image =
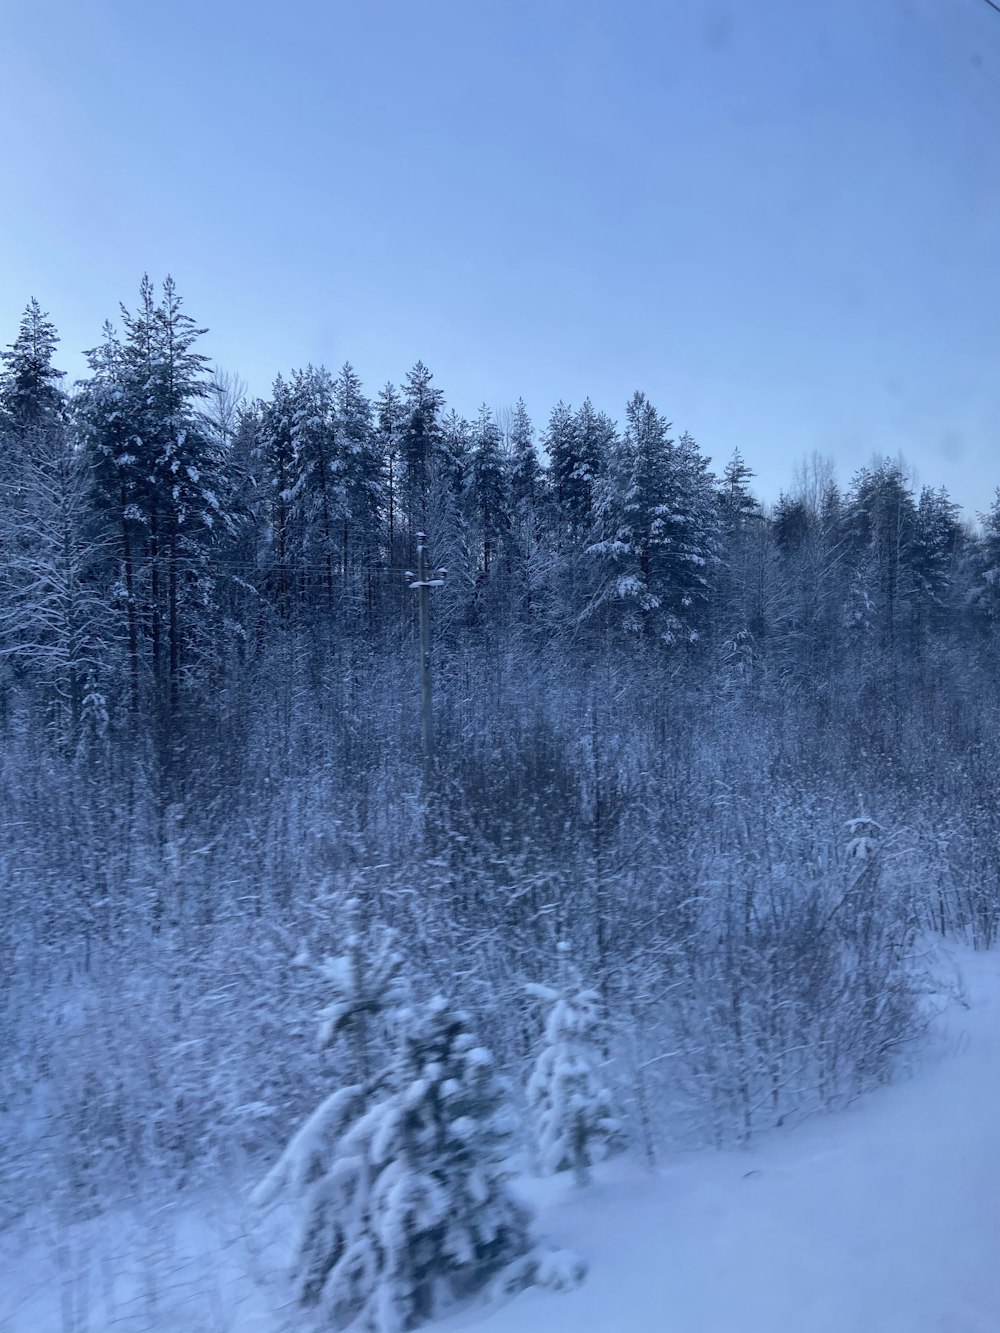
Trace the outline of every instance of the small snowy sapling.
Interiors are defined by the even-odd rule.
[[[544,1029],[543,1044],[527,1087],[528,1099],[535,1118],[535,1133],[540,1166],[545,1175],[572,1168],[578,1185],[588,1183],[590,1167],[621,1145],[624,1134],[619,1120],[613,1115],[610,1093],[599,1079],[599,998],[596,991],[583,987],[565,944],[559,944],[562,977],[558,987],[531,985],[528,992],[551,1005]]]

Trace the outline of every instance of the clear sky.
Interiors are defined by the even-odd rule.
[[[758,492],[771,499],[813,449],[835,458],[842,482],[874,453],[904,453],[922,482],[946,485],[971,514],[987,507],[1000,480],[1000,19],[982,0],[330,0],[326,3],[207,0],[5,0],[0,18],[0,342],[10,342],[26,299],[36,294],[63,334],[63,365],[75,374],[120,299],[131,305],[142,273],[174,275],[190,313],[211,329],[202,349],[263,394],[276,373],[313,361],[335,368],[350,358],[371,393],[422,358],[460,412],[524,399],[540,427],[558,398],[577,404],[587,395],[618,418],[631,391],[642,387],[679,429],[688,428],[720,467],[738,445],[758,474]]]

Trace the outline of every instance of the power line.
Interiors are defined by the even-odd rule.
[[[998,13],[1000,13],[1000,3],[997,3],[997,0],[985,0],[985,3]]]

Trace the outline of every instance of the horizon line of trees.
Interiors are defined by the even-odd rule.
[[[202,334],[168,277],[159,293],[145,276],[136,306],[87,353],[91,375],[68,390],[55,363],[58,334],[36,300],[29,301],[14,340],[0,356],[0,640],[3,692],[25,689],[66,749],[108,718],[123,732],[146,720],[160,734],[180,726],[188,705],[207,706],[223,679],[242,670],[289,632],[333,632],[380,644],[408,619],[402,579],[419,529],[430,533],[433,559],[450,574],[435,602],[437,633],[447,644],[465,636],[569,645],[583,654],[608,643],[721,665],[750,681],[765,659],[781,678],[810,679],[861,644],[913,655],[938,633],[982,629],[996,618],[1000,585],[1000,498],[974,533],[943,488],[912,489],[902,460],[880,459],[858,472],[845,492],[816,458],[769,510],[749,489],[754,474],[737,449],[718,477],[690,433],[678,433],[641,391],[632,395],[620,426],[587,399],[578,409],[559,401],[538,435],[522,401],[498,416],[485,404],[471,421],[449,408],[423,362],[370,399],[349,362],[336,373],[315,365],[276,377],[269,398],[248,399],[238,378],[215,371],[197,347]]]

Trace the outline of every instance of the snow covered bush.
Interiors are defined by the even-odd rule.
[[[560,944],[563,978],[558,988],[531,984],[528,992],[551,1005],[544,1029],[543,1045],[528,1083],[528,1100],[534,1114],[537,1149],[541,1170],[548,1174],[572,1168],[577,1184],[587,1184],[590,1166],[622,1143],[623,1133],[620,1121],[613,1115],[611,1097],[598,1075],[599,998],[596,991],[583,987],[568,957],[568,945]]]

